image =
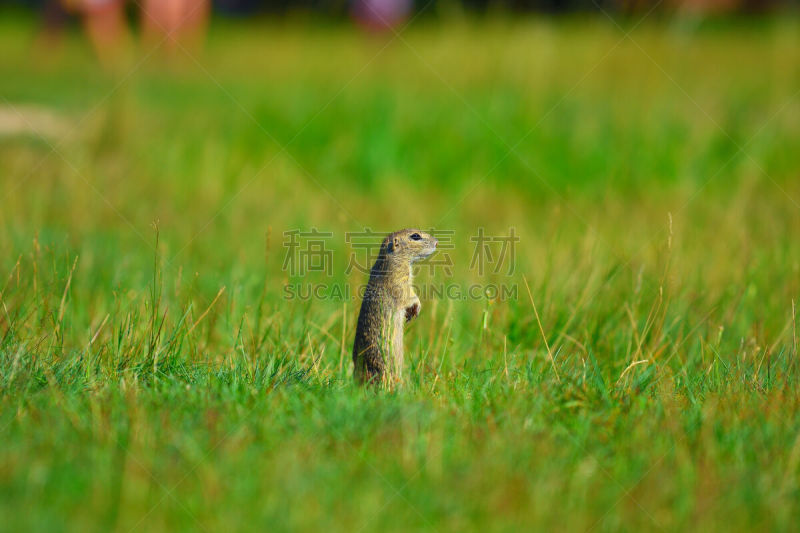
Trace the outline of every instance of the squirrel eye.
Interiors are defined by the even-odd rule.
[[[416,241],[421,240],[421,236],[417,233],[415,233],[410,236],[411,239]]]

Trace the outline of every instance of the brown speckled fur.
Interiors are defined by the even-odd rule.
[[[390,234],[383,240],[378,259],[373,267],[360,310],[353,349],[354,377],[358,383],[381,383],[389,386],[399,383],[402,377],[403,361],[403,328],[405,323],[418,315],[420,310],[420,302],[412,287],[412,263],[434,253],[438,241],[427,233],[414,229],[405,229]],[[420,240],[410,239],[413,234],[419,234]]]

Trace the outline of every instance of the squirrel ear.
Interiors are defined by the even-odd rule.
[[[398,240],[396,237],[392,239],[390,244],[391,246],[391,252],[395,252],[398,245]]]

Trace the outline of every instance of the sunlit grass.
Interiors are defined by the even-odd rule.
[[[796,305],[800,295],[800,183],[797,22],[790,19],[714,25],[647,21],[626,35],[604,20],[540,20],[436,23],[425,19],[396,38],[361,35],[346,27],[217,23],[205,50],[169,57],[141,46],[119,73],[100,72],[80,38],[69,32],[58,54],[36,49],[31,21],[3,22],[0,59],[0,104],[28,125],[0,136],[0,429],[0,522],[9,530],[251,530],[790,529],[798,518],[798,378]],[[396,392],[365,391],[351,384],[350,352],[358,299],[284,300],[286,283],[332,283],[353,288],[366,281],[360,272],[345,273],[350,252],[344,232],[409,226],[454,230],[453,274],[422,269],[420,283],[504,284],[517,290],[510,300],[423,298],[422,314],[407,330],[406,384]],[[283,231],[313,227],[332,232],[333,275],[292,276],[284,270]],[[493,235],[519,234],[514,271],[480,274],[470,267],[478,227]]]

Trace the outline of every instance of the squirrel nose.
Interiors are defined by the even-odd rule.
[[[438,239],[434,238],[433,239],[433,245],[435,248],[438,244]]]

